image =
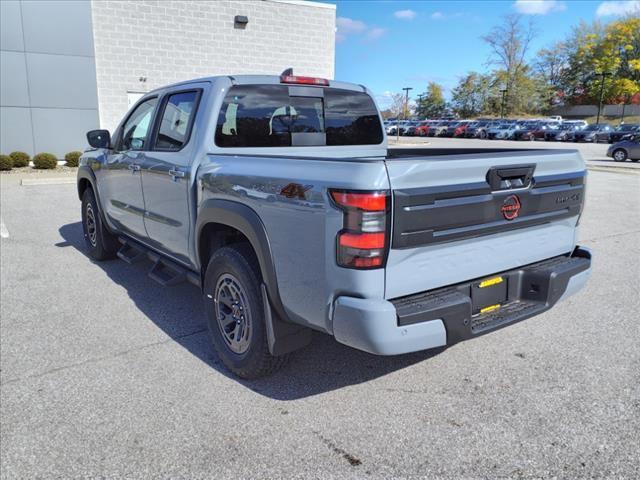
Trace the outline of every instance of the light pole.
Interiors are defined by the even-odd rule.
[[[401,89],[405,91],[405,96],[404,117],[405,121],[407,116],[406,112],[408,108],[408,97],[409,91],[413,89],[412,87],[404,87]],[[397,119],[396,132],[397,138],[397,142],[399,142],[399,122]]]
[[[502,92],[501,109],[501,118],[504,118],[505,102],[506,94],[508,90],[506,87],[505,87],[500,90],[501,94]]]
[[[599,124],[599,121],[602,107],[604,88],[605,81],[605,77],[608,76],[612,75],[612,73],[603,71],[604,72],[596,72],[597,77],[598,76],[602,76],[600,92],[599,99],[598,110],[596,124]]]

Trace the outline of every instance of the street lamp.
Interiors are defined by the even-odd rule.
[[[505,110],[505,102],[506,94],[508,90],[505,85],[500,91],[502,95],[501,106],[501,118],[504,118]]]
[[[600,92],[599,99],[598,110],[596,124],[599,124],[599,121],[601,113],[603,98],[605,79],[606,76],[611,76],[612,74],[611,72],[607,72],[603,71],[604,72],[596,72],[595,75],[598,76],[602,76]]]
[[[408,97],[409,91],[413,89],[412,87],[404,87],[401,89],[405,91],[405,97],[404,116],[405,121],[407,117],[408,103]],[[396,130],[397,142],[399,142],[399,122],[397,119],[396,126]],[[399,114],[398,117],[399,119]]]

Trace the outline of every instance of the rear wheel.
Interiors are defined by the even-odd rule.
[[[111,259],[115,258],[118,247],[117,238],[109,232],[103,222],[95,196],[91,188],[87,188],[83,194],[82,203],[82,223],[85,242],[87,246],[89,254],[92,258],[99,261]]]
[[[623,149],[618,149],[613,152],[613,157],[614,161],[618,162],[622,162],[626,161],[627,157],[628,157],[627,152]]]
[[[289,355],[271,356],[268,347],[261,288],[260,271],[255,255],[248,243],[219,248],[212,256],[206,270],[204,284],[204,297],[208,327],[214,347],[225,366],[241,378],[250,379],[269,375],[280,369],[288,360]]]

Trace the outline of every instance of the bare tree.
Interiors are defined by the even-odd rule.
[[[503,22],[495,27],[486,35],[480,38],[491,47],[491,54],[489,62],[505,72],[505,80],[507,92],[507,105],[512,106],[514,102],[513,100],[518,98],[518,81],[527,65],[525,59],[530,47],[531,41],[535,38],[536,32],[532,22],[525,23],[520,15],[510,14],[503,17]]]

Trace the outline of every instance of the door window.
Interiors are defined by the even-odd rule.
[[[194,116],[197,103],[198,91],[184,92],[176,93],[169,96],[164,108],[154,149],[159,150],[178,151],[188,142],[192,121]]]
[[[144,150],[147,146],[146,144],[154,109],[157,102],[157,98],[151,98],[138,105],[129,117],[125,123],[122,130],[122,139],[118,150]]]

